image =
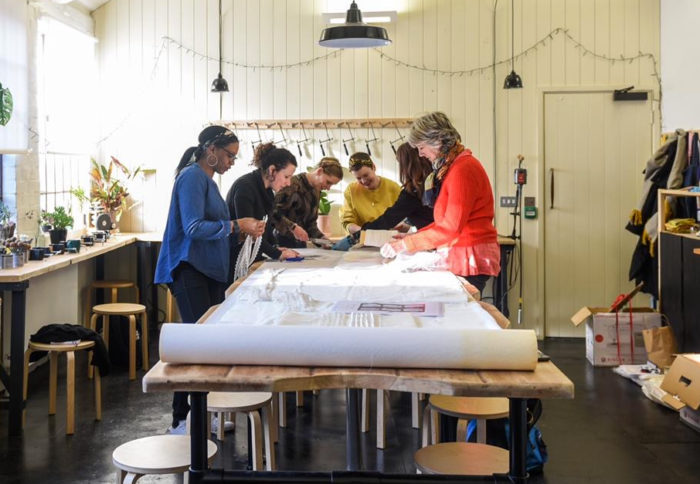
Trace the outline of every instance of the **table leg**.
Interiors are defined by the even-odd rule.
[[[11,293],[11,303],[12,307],[11,314],[10,347],[10,373],[8,390],[10,394],[8,431],[10,436],[16,436],[22,434],[22,422],[23,396],[25,332],[26,290],[28,282],[14,284]]]
[[[197,484],[201,483],[204,476],[208,469],[207,452],[207,428],[206,424],[207,412],[207,392],[190,392],[191,440],[191,463],[189,471],[189,480],[190,484]],[[223,426],[223,421],[218,424]]]
[[[359,470],[361,468],[359,434],[359,419],[358,410],[360,390],[348,388],[346,391],[346,470],[351,471]]]
[[[526,469],[527,435],[527,414],[526,409],[527,400],[522,398],[509,398],[510,438],[510,469],[509,474],[513,483],[526,483],[528,476]]]

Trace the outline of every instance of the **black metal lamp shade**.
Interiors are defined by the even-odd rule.
[[[329,27],[323,30],[319,42],[320,46],[332,48],[360,48],[381,47],[392,44],[385,29],[382,27],[365,24],[362,20],[362,15],[355,2],[353,1],[346,15],[346,23]]]
[[[219,73],[217,78],[214,79],[211,86],[211,92],[229,92],[228,82],[223,78],[221,73]]]
[[[504,85],[504,89],[522,88],[523,86],[521,78],[513,69],[510,74],[505,78]]]

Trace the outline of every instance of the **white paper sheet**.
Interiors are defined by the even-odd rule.
[[[502,330],[488,313],[476,302],[471,299],[456,278],[449,272],[403,272],[405,265],[383,263],[377,251],[361,250],[346,253],[307,248],[302,254],[317,254],[316,258],[295,263],[283,262],[266,263],[247,278],[202,325],[164,325],[161,331],[161,360],[171,363],[249,364],[334,366],[499,369],[534,369],[537,359],[536,336],[531,330]],[[438,303],[444,307],[444,315],[436,317],[424,317],[409,313],[382,313],[364,312],[340,313],[332,309],[337,301],[353,301],[395,303],[420,301]]]

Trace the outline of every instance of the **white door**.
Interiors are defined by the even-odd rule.
[[[651,101],[614,102],[612,92],[555,92],[544,94],[544,143],[545,193],[543,210],[545,238],[545,336],[584,336],[584,327],[574,328],[569,317],[582,306],[608,307],[619,294],[628,292],[634,286],[628,279],[629,264],[637,239],[624,229],[631,211],[638,203],[642,185],[642,171],[652,151],[651,130],[652,116]]]

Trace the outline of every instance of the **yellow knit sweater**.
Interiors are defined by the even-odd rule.
[[[357,182],[352,182],[346,189],[344,193],[344,204],[340,213],[342,226],[346,231],[348,224],[353,223],[361,226],[376,219],[395,203],[401,190],[400,186],[395,182],[386,178],[380,177],[380,184],[378,188],[374,190],[370,190],[361,185]]]

